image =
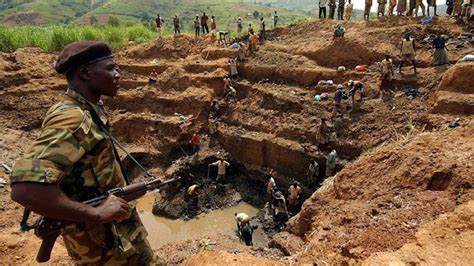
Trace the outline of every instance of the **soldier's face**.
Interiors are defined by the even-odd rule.
[[[89,86],[96,94],[114,97],[116,95],[119,88],[119,84],[120,76],[117,65],[114,62],[112,58],[110,58],[98,62],[88,67],[89,69]]]

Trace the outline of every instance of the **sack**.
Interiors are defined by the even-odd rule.
[[[322,93],[320,97],[321,97],[322,100],[327,100],[329,97],[328,93]]]
[[[346,68],[343,66],[339,66],[337,69],[338,72],[342,72],[346,71]]]
[[[355,68],[356,71],[365,71],[366,69],[366,65],[357,65]]]
[[[426,17],[421,20],[421,22],[424,26],[425,25],[432,23],[432,17],[430,16],[428,17]]]
[[[465,56],[460,60],[463,61],[474,61],[474,55],[470,54]]]
[[[318,94],[314,96],[314,99],[317,101],[321,101],[321,96]]]

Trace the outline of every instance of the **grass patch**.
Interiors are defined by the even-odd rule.
[[[152,39],[156,37],[156,33],[152,31],[148,28],[142,25],[135,25],[123,27],[101,26],[59,26],[37,27],[0,27],[0,52],[14,52],[16,49],[26,47],[38,47],[48,52],[59,51],[64,47],[70,43],[81,40],[95,40],[108,42],[114,48],[124,47],[129,41],[140,42],[144,42]]]

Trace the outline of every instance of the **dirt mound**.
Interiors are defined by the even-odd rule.
[[[185,58],[190,55],[197,53],[212,42],[210,38],[204,39],[198,41],[194,38],[188,35],[180,35],[178,36],[168,36],[156,39],[153,41],[125,48],[120,51],[120,56],[137,59],[154,59],[158,58],[163,59],[176,59]]]
[[[448,91],[467,94],[474,94],[474,62],[460,62],[446,71],[437,89],[443,91]]]
[[[230,48],[219,48],[211,47],[203,50],[201,54],[201,57],[206,60],[214,60],[224,58],[235,58],[237,57],[238,49]]]
[[[438,87],[435,97],[436,102],[431,111],[434,113],[455,114],[468,115],[474,114],[474,88],[473,84],[474,66],[474,62],[460,62],[448,70],[444,75]]]
[[[292,69],[302,67],[315,67],[316,65],[312,62],[303,56],[287,54],[287,53],[267,51],[265,50],[261,50],[256,53],[256,55],[249,60],[249,64],[254,64],[267,65],[275,67],[281,66]]]
[[[153,41],[136,45],[131,47],[127,47],[120,52],[120,54],[126,57],[132,57],[140,59],[154,59],[158,58],[165,59],[175,59],[184,58],[190,55],[196,44],[196,40],[188,35],[180,35],[182,36],[171,37],[169,36],[156,39]]]
[[[383,54],[367,48],[363,45],[345,38],[346,39],[337,39],[329,45],[321,49],[315,51],[310,48],[304,48],[295,52],[305,56],[315,61],[319,65],[327,67],[333,67],[344,66],[347,68],[351,69],[360,64],[370,65],[378,61],[383,58]]]
[[[401,248],[405,243],[413,241],[419,225],[432,221],[441,214],[452,211],[457,204],[473,199],[474,195],[470,192],[474,182],[472,171],[472,154],[474,154],[474,138],[471,133],[474,128],[472,124],[459,129],[433,133],[424,133],[405,142],[392,144],[367,153],[339,173],[334,179],[327,190],[316,192],[303,206],[303,210],[290,223],[290,231],[306,241],[305,251],[301,256],[302,261],[310,261],[317,258],[334,262],[355,262],[365,258],[373,253]]]
[[[196,255],[183,262],[182,266],[183,265],[187,266],[200,265],[215,265],[217,261],[219,265],[280,265],[284,265],[284,264],[269,260],[255,257],[248,253],[231,254],[227,252],[223,251],[219,251],[213,252],[204,251]]]
[[[474,205],[474,201],[470,201],[456,208],[454,212],[443,215],[433,222],[423,225],[416,234],[416,241],[405,245],[399,250],[394,252],[376,253],[363,262],[363,265],[395,265],[409,264],[446,265],[450,264],[459,265],[470,265],[474,259],[474,250],[471,244],[474,243]]]

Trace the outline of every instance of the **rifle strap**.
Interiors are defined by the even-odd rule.
[[[122,172],[126,177],[122,164],[115,146],[116,145],[138,166],[145,174],[147,176],[152,177],[152,175],[135,159],[119,141],[110,133],[106,127],[102,122],[99,117],[95,112],[91,112],[92,117],[94,121],[99,127],[99,128],[103,133],[109,137],[113,145],[114,154],[118,161],[119,161]],[[128,183],[130,183],[129,180]]]
[[[117,145],[135,164],[148,176],[152,176],[132,155],[128,152],[124,146],[120,144],[116,138],[111,134],[100,118],[93,109],[90,112],[90,113],[94,122],[98,125],[99,129],[107,136],[108,136],[112,143],[112,146],[114,155],[120,166],[121,171],[128,185],[131,183],[126,174],[122,163],[116,148],[115,145]]]

